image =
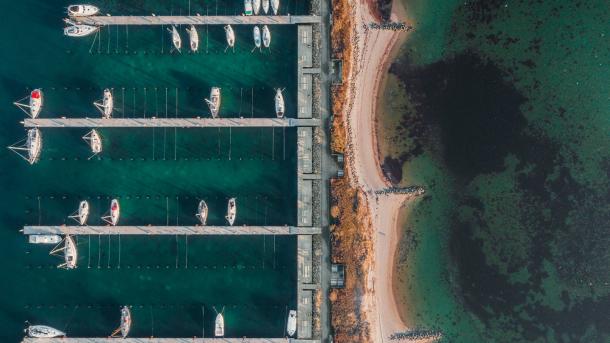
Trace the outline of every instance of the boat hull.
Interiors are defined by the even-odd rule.
[[[215,337],[223,337],[224,335],[224,319],[223,315],[219,313],[220,314],[217,314],[215,321]]]
[[[253,33],[254,43],[257,49],[261,47],[261,35],[260,28],[257,26],[255,26],[253,30]]]
[[[67,335],[65,333],[49,326],[41,325],[34,325],[27,327],[26,332],[29,337],[36,338],[48,338],[63,337]]]
[[[188,28],[190,43],[190,47],[192,52],[197,52],[199,47],[199,38],[198,33],[195,26],[191,25],[189,29]]]
[[[263,28],[263,35],[262,33],[263,39],[263,44],[265,48],[269,48],[271,40],[271,34],[269,29],[267,25],[264,25]]]

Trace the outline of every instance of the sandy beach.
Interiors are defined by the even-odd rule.
[[[353,42],[355,51],[354,69],[351,78],[351,84],[348,93],[349,101],[347,107],[346,125],[349,137],[348,150],[350,157],[350,170],[355,187],[362,189],[366,195],[375,237],[375,251],[373,267],[369,274],[364,304],[371,330],[371,341],[376,342],[383,342],[393,333],[405,331],[408,327],[402,322],[393,292],[392,278],[398,235],[397,219],[400,210],[408,196],[399,194],[379,195],[374,192],[391,186],[383,175],[381,170],[376,139],[376,126],[375,113],[377,106],[377,96],[384,75],[392,58],[392,50],[407,34],[399,31],[366,29],[365,25],[376,21],[370,11],[366,1],[361,1],[355,8],[355,34]],[[397,21],[396,9],[393,9],[392,20]]]

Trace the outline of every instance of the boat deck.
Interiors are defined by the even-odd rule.
[[[25,226],[22,232],[26,235],[64,235],[68,234],[73,235],[122,235],[306,235],[319,234],[322,229],[315,227],[273,226],[65,226]]]
[[[311,126],[320,126],[320,121],[316,119],[274,118],[164,118],[112,118],[108,119],[96,118],[37,118],[35,119],[27,118],[22,122],[26,128],[36,127],[43,128],[149,128],[172,127],[182,128],[227,127],[288,127]]]
[[[267,16],[245,16],[241,15],[235,16],[201,16],[197,15],[193,16],[109,16],[101,16],[81,17],[74,21],[84,24],[97,26],[120,25],[138,25],[142,26],[159,25],[224,25],[228,24],[233,25],[279,25],[302,24],[311,24],[320,23],[320,16],[305,15]]]

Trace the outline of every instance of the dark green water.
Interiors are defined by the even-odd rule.
[[[292,129],[101,129],[105,152],[89,161],[89,148],[81,139],[86,129],[43,129],[44,146],[40,162],[32,167],[8,150],[0,150],[0,180],[3,193],[0,216],[4,281],[0,295],[0,342],[18,342],[26,320],[67,330],[69,336],[108,336],[118,324],[120,305],[131,304],[134,321],[131,337],[189,337],[213,334],[214,309],[225,307],[226,334],[230,337],[283,337],[286,307],[296,306],[296,239],[289,237],[100,237],[78,236],[79,268],[70,272],[54,268],[61,260],[48,254],[51,246],[29,245],[19,230],[25,224],[68,224],[66,215],[75,210],[80,199],[88,199],[92,207],[89,224],[101,225],[100,215],[108,209],[110,198],[119,197],[122,209],[121,224],[196,225],[194,215],[199,199],[205,199],[210,207],[209,225],[224,225],[227,198],[237,196],[239,210],[236,225],[293,225],[296,218],[296,168],[296,132]],[[7,146],[24,137],[25,131],[19,122],[25,116],[10,103],[26,95],[32,87],[44,88],[45,106],[40,118],[98,116],[91,102],[100,98],[104,88],[114,88],[116,117],[167,117],[208,116],[203,100],[212,85],[223,87],[221,116],[272,117],[274,87],[284,87],[288,114],[294,107],[296,87],[296,27],[271,27],[273,38],[271,50],[252,53],[251,27],[236,27],[237,41],[235,51],[224,52],[224,32],[220,26],[200,27],[200,53],[171,53],[166,27],[105,28],[99,36],[78,39],[63,37],[61,20],[67,1],[2,1],[0,9],[5,14],[1,36],[4,46],[0,68],[0,102],[4,107],[0,130],[0,145]],[[187,14],[190,1],[95,1],[104,11],[114,14]],[[191,13],[215,14],[217,1],[191,1]],[[307,2],[285,0],[283,13],[306,13]],[[240,13],[241,1],[218,2],[218,14]],[[189,42],[183,27],[179,28],[185,45]]]
[[[610,64],[610,8],[607,1],[434,1],[404,0],[407,11],[416,28],[389,72],[400,80],[401,90],[395,90],[392,99],[408,99],[389,106],[403,113],[399,126],[387,136],[402,145],[402,151],[394,152],[386,162],[393,176],[405,184],[422,184],[428,189],[427,195],[409,208],[400,257],[405,280],[402,293],[408,301],[414,325],[440,330],[448,342],[610,342],[610,172],[610,97]]]

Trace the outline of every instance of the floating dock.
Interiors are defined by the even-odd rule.
[[[40,128],[161,128],[165,127],[188,128],[201,128],[210,127],[214,128],[223,127],[285,127],[316,126],[320,126],[320,120],[314,119],[276,118],[112,118],[108,119],[96,118],[35,118],[37,119],[26,118],[23,122],[24,127],[29,128],[37,127]]]
[[[153,16],[101,16],[81,17],[72,20],[84,24],[98,26],[137,25],[141,26],[162,25],[224,25],[228,24],[233,25],[279,25],[302,24],[313,24],[320,23],[320,17],[311,15],[263,16],[244,16],[242,15],[234,16]]]
[[[22,340],[22,343],[107,343],[111,342],[132,343],[320,343],[320,340],[293,339],[289,338],[128,338],[124,339],[110,338],[31,338],[27,337]]]
[[[22,232],[26,235],[117,235],[227,235],[305,235],[320,234],[322,229],[315,227],[273,226],[25,226]]]

